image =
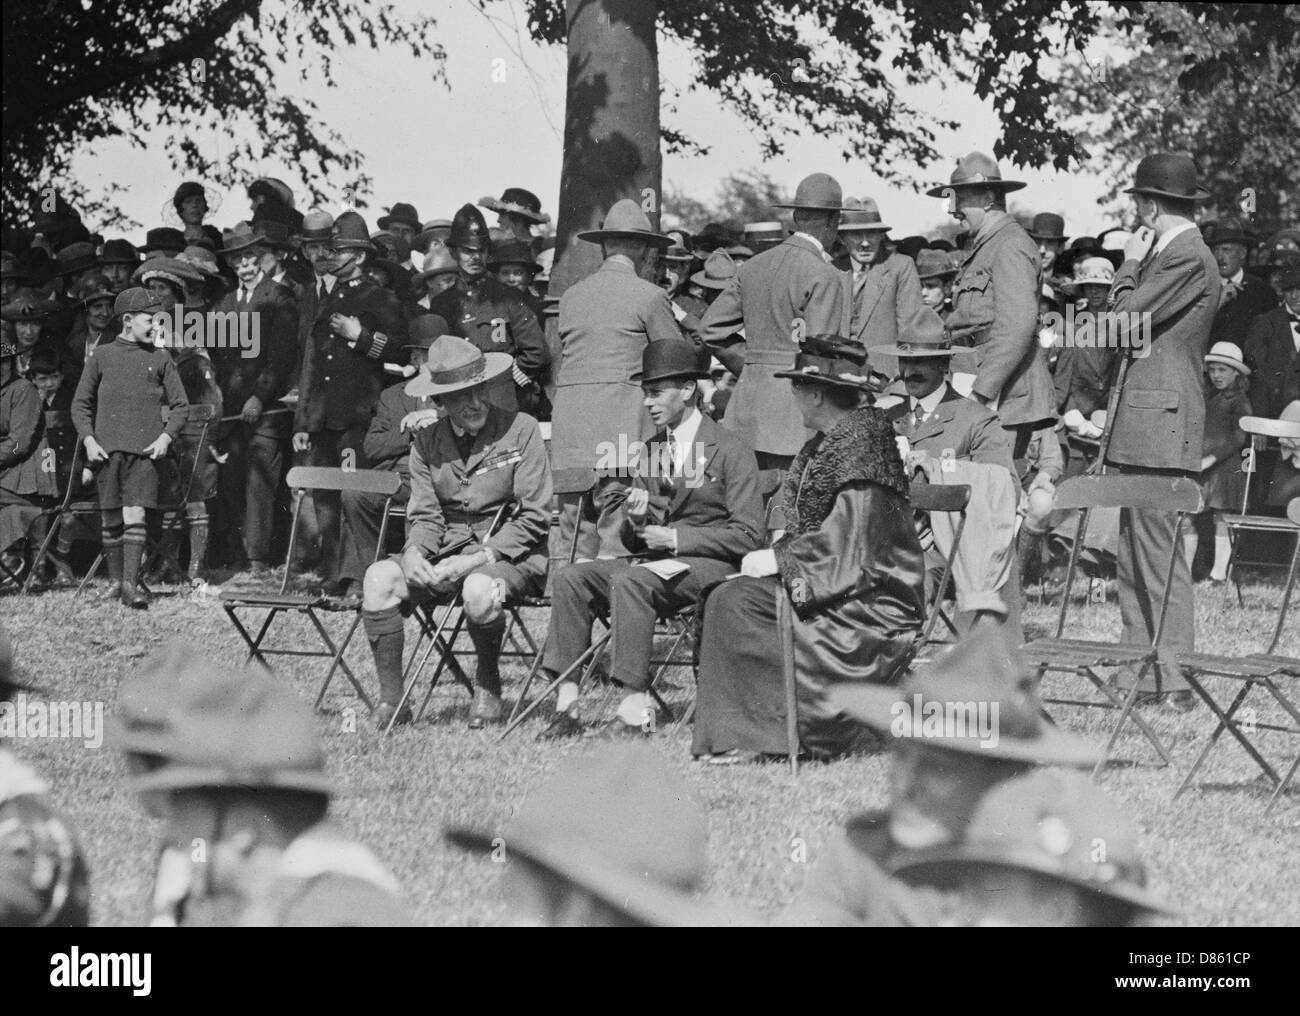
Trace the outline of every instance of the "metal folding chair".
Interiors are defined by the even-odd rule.
[[[942,554],[943,568],[927,608],[926,622],[917,644],[918,653],[930,646],[936,623],[942,620],[952,638],[958,637],[959,633],[953,620],[944,607],[950,580],[967,519],[967,510],[971,495],[971,486],[964,484],[942,484],[914,483],[910,486],[910,498],[914,509],[928,513],[940,512],[955,513],[959,516],[948,554]]]
[[[1177,659],[1184,678],[1211,710],[1218,722],[1199,755],[1174,795],[1175,799],[1188,788],[1225,731],[1232,735],[1275,787],[1264,810],[1268,815],[1300,766],[1300,753],[1281,778],[1248,736],[1264,730],[1300,736],[1300,710],[1282,688],[1283,681],[1300,686],[1300,659],[1276,654],[1300,567],[1300,541],[1297,541],[1272,636],[1266,652],[1240,657],[1232,657],[1202,653],[1180,653]],[[1291,726],[1256,721],[1253,716],[1245,721],[1237,719],[1238,712],[1256,687],[1265,689],[1295,724]],[[1201,680],[1208,676],[1225,679],[1240,686],[1227,709],[1222,709]],[[1289,502],[1287,514],[1290,521],[1300,526],[1300,497]]]
[[[336,646],[319,616],[321,612],[344,612],[348,610],[319,592],[288,592],[304,494],[316,490],[338,492],[347,490],[383,495],[386,500],[376,556],[382,550],[392,498],[400,487],[401,478],[395,471],[347,470],[331,467],[295,467],[289,471],[286,482],[293,494],[294,508],[282,582],[278,593],[236,590],[222,590],[220,603],[231,623],[249,648],[247,660],[256,659],[270,669],[267,656],[327,657],[331,662],[313,705],[319,709],[336,669],[343,672],[367,708],[372,708],[370,698],[344,658],[344,653],[361,621],[360,609],[351,609],[354,616],[343,639]],[[302,614],[309,620],[325,649],[270,648],[263,644],[276,618],[283,614]],[[238,614],[243,611],[267,611],[255,637],[251,635]]]
[[[1055,637],[1033,640],[1022,647],[1029,661],[1037,668],[1040,685],[1046,671],[1066,672],[1085,677],[1104,697],[1106,701],[1044,698],[1044,703],[1119,710],[1120,715],[1112,730],[1103,756],[1094,770],[1094,777],[1105,765],[1123,727],[1131,717],[1166,765],[1172,761],[1163,743],[1143,717],[1134,710],[1143,676],[1160,663],[1159,652],[1177,558],[1182,551],[1180,536],[1187,517],[1201,510],[1203,499],[1198,485],[1189,479],[1109,474],[1074,477],[1062,483],[1056,493],[1056,508],[1081,510],[1079,527],[1069,561]],[[1174,511],[1178,516],[1152,643],[1120,643],[1064,637],[1073,581],[1091,510],[1106,507]],[[1129,694],[1122,696],[1118,689],[1097,672],[1098,667],[1138,666]]]
[[[1300,423],[1248,416],[1239,420],[1239,426],[1249,437],[1249,446],[1244,450],[1242,470],[1246,475],[1240,514],[1224,516],[1231,544],[1228,569],[1237,593],[1239,605],[1244,606],[1239,570],[1238,552],[1241,534],[1249,532],[1291,534],[1300,546],[1300,526],[1288,518],[1248,513],[1253,478],[1257,473],[1257,457],[1268,441],[1281,438],[1300,439]],[[1285,567],[1275,561],[1250,561],[1250,567]]]

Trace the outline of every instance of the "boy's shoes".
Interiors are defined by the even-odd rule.
[[[570,709],[555,715],[547,726],[537,736],[537,740],[554,740],[575,737],[581,737],[585,731],[585,727]]]
[[[120,587],[120,597],[123,604],[132,609],[142,610],[148,609],[150,602],[150,596],[137,586],[123,582]]]

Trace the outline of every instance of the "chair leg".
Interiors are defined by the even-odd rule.
[[[1209,707],[1218,719],[1218,724],[1174,795],[1174,800],[1187,789],[1226,729],[1234,736],[1276,786],[1279,776],[1240,731],[1234,721],[1235,714],[1250,692],[1254,682],[1246,682],[1234,698],[1226,712],[1221,709],[1196,677],[1185,670],[1183,676]]]
[[[357,611],[353,620],[332,658],[330,667],[319,689],[313,708],[318,712],[336,670],[343,669],[360,695],[368,710],[372,706],[368,696],[348,669],[343,657],[361,623],[361,612]]]
[[[1134,711],[1142,678],[1151,667],[1153,661],[1147,660],[1135,678],[1129,693],[1122,699],[1096,674],[1090,668],[1081,668],[1082,675],[1088,678],[1121,712],[1109,738],[1102,758],[1094,768],[1092,775],[1094,780],[1109,762],[1113,748],[1127,720],[1131,718],[1156,750],[1165,765],[1173,764],[1171,758],[1156,734],[1145,720]]]
[[[30,592],[30,588],[56,537],[58,531],[63,523],[62,514],[60,513],[53,516],[51,523],[46,528],[46,534],[40,545],[36,554],[32,561],[30,569],[21,587],[21,594],[26,595]]]
[[[561,684],[571,679],[573,673],[581,667],[594,663],[596,657],[610,639],[611,632],[607,631],[597,639],[567,668],[547,685],[532,702],[507,723],[498,740],[503,740],[529,717],[552,694],[557,691]],[[584,671],[579,687],[587,676]]]
[[[1284,790],[1300,767],[1300,753],[1296,757],[1288,769],[1286,774],[1276,786],[1267,803],[1264,813],[1266,817],[1270,815]]]

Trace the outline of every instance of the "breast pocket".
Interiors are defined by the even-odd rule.
[[[1180,404],[1180,394],[1177,390],[1159,389],[1130,389],[1126,394],[1126,403],[1129,407],[1140,410],[1176,412]]]
[[[984,268],[976,268],[963,274],[954,287],[952,298],[954,309],[953,319],[960,322],[961,327],[984,326],[991,324],[994,318],[994,290],[990,272]]]

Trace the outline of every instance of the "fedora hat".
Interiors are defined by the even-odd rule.
[[[867,350],[861,343],[833,334],[822,334],[807,337],[800,347],[792,370],[774,372],[772,376],[873,393],[880,388],[872,379],[867,364]]]
[[[976,807],[960,843],[900,853],[901,861],[890,865],[891,873],[915,881],[943,883],[973,863],[1033,872],[1154,913],[1172,914],[1168,906],[1146,888],[1146,871],[1140,855],[1138,833],[1132,821],[1083,774],[1057,771],[1037,771],[999,783],[988,792]],[[1106,846],[1104,852],[1095,849],[1100,842]]]
[[[239,222],[231,229],[224,232],[221,253],[225,255],[232,255],[259,246],[268,246],[267,239],[262,231],[249,222]]]
[[[540,199],[534,194],[522,188],[511,187],[505,189],[500,198],[485,197],[480,199],[478,204],[500,214],[510,214],[517,215],[537,224],[543,224],[551,222],[550,215],[541,212]]]
[[[262,669],[232,670],[217,666],[207,657],[177,642],[147,659],[139,675],[122,683],[116,715],[108,730],[109,738],[124,754],[151,757],[157,764],[131,778],[131,786],[137,792],[226,787],[272,788],[329,794],[332,786],[325,772],[324,754],[310,709],[292,692]]]
[[[410,322],[408,333],[409,340],[402,348],[429,350],[437,339],[447,334],[449,329],[447,323],[443,317],[433,314],[421,314]]]
[[[951,278],[955,276],[958,270],[949,255],[943,251],[926,248],[918,252],[916,258],[916,263],[918,278],[922,280],[937,278]]]
[[[618,201],[610,208],[599,229],[579,232],[577,238],[594,243],[599,243],[612,239],[637,240],[656,247],[665,248],[672,244],[671,238],[654,230],[648,218],[637,201],[627,198]]]
[[[446,245],[452,226],[451,220],[445,219],[433,219],[425,222],[421,230],[412,241],[413,248],[423,253],[427,252],[435,239],[439,246]]]
[[[1208,246],[1213,247],[1223,244],[1236,244],[1249,248],[1258,238],[1246,231],[1240,221],[1235,219],[1226,219],[1213,222],[1206,231],[1205,239]]]
[[[705,259],[702,269],[691,276],[691,281],[706,288],[720,291],[726,288],[737,273],[737,264],[731,255],[724,250],[716,250]]]
[[[509,850],[593,895],[613,909],[651,926],[692,926],[718,923],[719,911],[692,898],[702,886],[707,870],[707,829],[704,815],[689,789],[653,750],[643,745],[607,745],[586,756],[564,761],[549,780],[531,789],[504,830],[456,827],[446,830],[447,840],[465,849],[485,853],[503,838]]]
[[[327,212],[319,210],[309,211],[304,217],[303,225],[298,238],[300,242],[313,241],[327,241],[332,238],[334,222],[334,217]]]
[[[464,338],[445,334],[436,338],[429,348],[429,354],[424,369],[407,384],[404,390],[406,394],[416,398],[443,395],[482,384],[512,368],[513,359],[509,354],[490,352],[486,354]]]
[[[29,287],[23,287],[13,293],[9,302],[0,307],[0,318],[9,322],[43,320],[49,317],[56,308],[56,303],[43,292]]]
[[[1204,201],[1211,196],[1209,192],[1198,185],[1196,165],[1190,156],[1169,153],[1162,153],[1144,157],[1138,165],[1133,186],[1124,191],[1129,194],[1156,196],[1187,200]]]
[[[829,692],[832,705],[853,719],[888,735],[902,716],[910,717],[909,732],[924,746],[1016,762],[1091,768],[1103,757],[1096,745],[1043,720],[1034,672],[1002,628],[980,630],[952,648],[897,687],[843,683]],[[950,707],[972,702],[997,703],[996,742],[978,737],[969,722],[961,732],[951,728],[927,734],[921,724],[926,715],[949,716]]]
[[[416,279],[420,281],[426,280],[437,275],[449,273],[455,274],[460,270],[456,259],[445,246],[440,246],[429,249],[428,253],[424,256],[422,268],[416,275]]]
[[[370,233],[363,217],[355,211],[349,210],[344,212],[335,220],[331,237],[331,245],[336,250],[355,249],[375,253],[375,247],[370,238]]]
[[[709,376],[706,355],[702,365],[701,355],[693,344],[679,339],[665,339],[651,342],[644,347],[641,370],[633,373],[630,379],[633,383],[643,385],[672,378],[701,379]]]
[[[156,252],[161,252],[174,255],[180,253],[188,245],[181,230],[170,227],[158,227],[147,231],[146,240],[141,250],[146,257]]]
[[[531,244],[521,239],[512,238],[494,247],[488,262],[488,269],[494,271],[507,264],[520,264],[536,272],[541,271],[541,265],[537,263],[533,253]]]
[[[99,264],[94,245],[88,242],[76,242],[58,251],[56,255],[57,269],[57,275],[61,277],[80,272],[97,267]]]
[[[446,242],[447,246],[473,250],[486,250],[490,248],[490,235],[485,218],[475,206],[467,203],[458,210],[453,218]]]
[[[883,223],[875,200],[870,197],[857,200],[850,199],[850,209],[841,215],[838,229],[838,233],[855,232],[887,232],[891,228]]]
[[[1022,181],[1003,180],[997,163],[992,157],[977,151],[972,152],[958,160],[947,184],[938,185],[927,191],[927,195],[933,197],[944,197],[949,190],[977,187],[999,190],[1004,193],[1021,189],[1027,185]]]
[[[1214,343],[1204,357],[1204,361],[1207,365],[1213,363],[1229,366],[1244,376],[1250,376],[1252,370],[1245,364],[1243,352],[1237,344],[1227,341],[1220,341]]]
[[[1115,269],[1113,264],[1108,258],[1101,256],[1089,256],[1077,260],[1072,266],[1073,276],[1068,280],[1060,283],[1059,288],[1068,292],[1074,292],[1086,285],[1103,285],[1109,288],[1114,283]]]
[[[1028,231],[1029,236],[1037,240],[1066,240],[1064,229],[1065,224],[1063,217],[1054,213],[1039,213],[1034,216],[1030,229]]]
[[[414,205],[403,202],[396,202],[390,209],[387,214],[380,216],[377,221],[377,225],[380,230],[386,230],[392,223],[405,224],[418,233],[423,227]]]
[[[772,207],[802,210],[825,211],[845,211],[849,210],[844,204],[842,190],[838,181],[827,173],[812,173],[799,182],[793,201],[773,203]]]

